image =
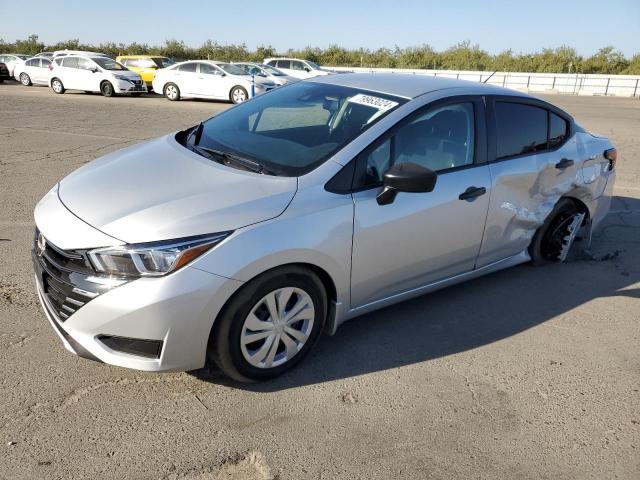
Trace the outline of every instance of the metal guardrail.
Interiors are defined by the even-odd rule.
[[[640,98],[640,76],[630,75],[561,74],[509,72],[467,71],[376,68],[326,67],[338,71],[396,73],[404,73],[462,79],[462,80],[477,81],[512,89],[538,93],[554,93],[578,95],[589,95],[635,97]]]

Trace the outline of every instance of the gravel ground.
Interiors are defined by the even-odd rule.
[[[335,337],[325,337],[301,367],[275,382],[251,386],[233,385],[217,375],[148,374],[86,361],[66,352],[40,310],[34,291],[29,254],[35,204],[55,182],[87,161],[130,144],[194,124],[228,106],[222,103],[195,101],[170,102],[161,98],[108,98],[82,94],[55,95],[48,89],[5,82],[0,90],[0,479],[50,478],[211,479],[530,478],[569,479],[640,478],[640,100],[554,96],[549,99],[572,113],[586,128],[612,137],[621,154],[613,207],[590,252],[576,255],[568,263],[538,269],[523,265],[370,314],[343,325]]]

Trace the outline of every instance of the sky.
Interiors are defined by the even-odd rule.
[[[271,1],[157,0],[145,2],[109,2],[89,0],[0,0],[0,38],[10,41],[36,33],[45,44],[75,38],[86,43],[115,42],[161,44],[167,39],[178,39],[195,48],[209,38],[223,44],[246,44],[251,50],[260,45],[271,45],[279,51],[308,46],[326,47],[333,44],[349,48],[407,47],[428,44],[438,50],[442,50],[467,39],[493,54],[508,49],[524,53],[565,45],[573,47],[582,55],[594,54],[601,47],[613,45],[627,56],[640,52],[640,0],[437,0],[400,0],[390,1],[340,0],[307,1],[279,0]]]

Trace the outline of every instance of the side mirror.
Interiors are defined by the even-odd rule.
[[[309,67],[305,67],[304,69],[307,73],[311,72],[311,69]]]
[[[93,73],[97,73],[99,71],[97,67],[93,67],[89,70]]]
[[[383,189],[376,198],[379,205],[386,205],[393,202],[398,192],[419,193],[431,192],[435,187],[437,178],[437,174],[431,170],[414,163],[409,162],[394,165],[384,174]]]

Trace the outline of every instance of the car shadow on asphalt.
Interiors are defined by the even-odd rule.
[[[556,264],[538,268],[524,265],[502,271],[364,315],[342,325],[334,337],[323,336],[308,357],[296,368],[281,377],[263,383],[243,384],[229,381],[216,371],[203,370],[192,373],[202,380],[257,392],[271,392],[346,378],[415,364],[481,347],[518,334],[579,307],[588,308],[588,303],[603,297],[627,297],[640,299],[640,288],[628,288],[640,280],[640,199],[614,196],[611,211],[599,232],[594,235],[591,249],[574,248],[573,256],[564,264]],[[578,312],[569,320],[573,323],[581,317]]]

